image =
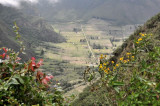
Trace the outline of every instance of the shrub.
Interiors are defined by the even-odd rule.
[[[5,48],[4,47],[0,49],[0,50],[4,53],[0,54],[0,104],[3,105],[23,105],[21,104],[30,105],[62,105],[63,103],[62,89],[56,84],[54,86],[52,92],[51,91],[49,86],[50,80],[54,77],[51,75],[47,75],[38,70],[38,69],[42,64],[43,60],[42,59],[37,63],[36,64],[36,60],[33,56],[28,62],[23,62],[25,63],[20,62],[21,58],[17,56],[21,53],[23,53],[24,49],[23,42],[21,41],[21,37],[19,33],[18,32],[19,29],[15,22],[15,26],[14,26],[16,34],[16,38],[21,46],[21,47],[19,52],[15,52],[15,51],[11,49]]]

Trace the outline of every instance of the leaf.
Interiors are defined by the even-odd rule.
[[[137,76],[137,79],[141,82],[147,82],[147,81],[139,76]]]
[[[24,84],[24,82],[22,78],[20,77],[22,76],[16,75],[13,77],[19,80],[18,81],[22,84]]]
[[[115,86],[123,86],[125,84],[122,82],[112,82],[112,85]]]
[[[114,87],[114,89],[115,89],[118,94],[119,92],[119,87]]]
[[[9,83],[11,86],[11,84],[16,85],[18,85],[20,83],[14,78],[13,77]]]
[[[140,94],[134,94],[134,96],[136,99],[139,95]]]
[[[7,90],[9,88],[10,84],[5,84],[3,88],[1,89]]]
[[[160,92],[160,82],[159,84],[157,84],[156,90],[159,94]]]

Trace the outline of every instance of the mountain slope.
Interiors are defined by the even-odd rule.
[[[114,84],[121,85],[122,87],[121,86],[119,90],[114,90],[115,85],[110,87],[110,83],[111,85],[115,82],[109,83],[105,83],[105,85],[99,88],[100,81],[87,88],[79,95],[79,99],[78,99],[72,104],[74,105],[81,106],[102,105],[130,105],[134,104],[141,105],[158,105],[160,102],[159,97],[160,83],[159,85],[160,75],[160,67],[159,63],[160,55],[159,57],[160,49],[159,47],[160,43],[160,12],[159,14],[153,17],[148,21],[144,24],[144,26],[140,28],[125,41],[122,46],[117,49],[113,54],[115,55],[108,60],[109,64],[108,67],[110,67],[113,65],[112,61],[113,61],[118,64],[119,64],[122,59],[121,57],[125,58],[126,54],[132,52],[135,56],[135,60],[132,64],[128,64],[126,65],[122,64],[121,68],[117,69],[120,71],[114,72],[118,74],[111,74],[111,78],[106,81],[115,79],[119,81],[122,81],[123,83],[118,82]],[[134,44],[136,38],[139,42],[144,39],[145,39],[145,42],[151,42],[144,46],[137,46],[139,43],[135,46]],[[147,34],[152,37],[147,37],[146,40],[142,35],[143,39],[139,39],[141,38],[140,33],[147,33]],[[126,68],[122,72],[122,66]],[[139,51],[133,51],[133,49],[137,50]],[[143,43],[139,45],[142,45],[146,43]],[[123,97],[120,100],[119,97]],[[116,75],[116,78],[113,76]],[[125,85],[122,84],[124,83]]]
[[[13,30],[13,26],[15,21],[20,28],[20,30],[19,31],[22,36],[22,38],[24,41],[26,48],[26,50],[28,57],[34,56],[34,51],[31,49],[32,43],[36,43],[39,41],[44,41],[57,43],[66,41],[65,40],[65,38],[53,31],[53,28],[41,19],[40,18],[27,15],[26,15],[22,13],[18,10],[14,8],[8,7],[7,7],[0,5],[0,42],[0,46],[3,47],[7,47],[12,48],[16,50],[18,50],[19,47],[17,42],[15,40],[15,34]]]
[[[43,41],[47,41],[54,42],[56,43],[65,41],[64,37],[63,37],[60,35],[59,35],[53,31],[52,27],[45,22],[44,21],[43,19],[37,17],[29,16],[31,15],[26,15],[22,13],[18,10],[13,8],[7,7],[3,7],[5,6],[0,5],[0,19],[6,23],[7,25],[12,26],[15,20],[20,28],[21,28],[20,32],[23,32],[23,35],[29,37],[35,37],[35,38]],[[48,37],[49,39],[46,38]]]
[[[80,20],[84,20],[86,21],[92,18],[97,18],[112,22],[115,24],[139,24],[143,23],[152,16],[156,14],[160,11],[160,1],[158,0],[137,0],[139,1],[131,0],[61,0],[57,3],[53,4],[49,2],[43,1],[45,0],[39,0],[41,1],[37,4],[33,6],[29,5],[25,5],[23,9],[23,11],[34,14],[38,15],[37,16],[41,15],[39,16],[45,17],[45,19],[52,21],[58,21],[62,22]],[[32,9],[29,12],[28,8]],[[27,11],[26,9],[27,7]]]

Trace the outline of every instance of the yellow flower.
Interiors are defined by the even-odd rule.
[[[116,67],[120,66],[118,65],[120,64],[116,64]]]
[[[107,70],[110,70],[110,68],[107,68]]]
[[[112,62],[113,65],[114,63],[114,61],[110,61]]]
[[[104,71],[106,68],[107,67],[103,67]]]
[[[102,53],[100,56],[100,59],[103,59],[104,58]]]
[[[131,57],[134,58],[134,56]]]
[[[127,63],[127,60],[122,61],[125,63]]]
[[[138,44],[139,44],[139,42],[135,42]]]
[[[126,55],[131,55],[131,53],[126,53]]]
[[[103,65],[108,65],[105,63],[103,63]]]
[[[145,36],[146,35],[141,33],[141,36]]]
[[[108,70],[104,70],[105,73],[108,74],[109,74]]]
[[[99,67],[101,70],[103,67],[101,63]]]
[[[123,57],[122,58],[121,56],[120,61],[123,61]]]
[[[139,38],[138,41],[141,41],[142,39],[143,38]]]

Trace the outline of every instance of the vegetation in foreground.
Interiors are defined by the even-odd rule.
[[[79,99],[78,99],[72,104],[75,105],[81,106],[102,105],[154,105],[156,106],[160,104],[160,49],[159,24],[160,14],[157,15],[150,20],[141,28],[135,32],[135,34],[130,36],[130,38],[123,44],[121,48],[119,48],[114,52],[114,56],[108,60],[105,59],[105,56],[101,55],[100,60],[99,71],[98,71],[101,76],[101,79],[96,83],[95,83],[89,87],[86,88],[83,93],[79,95]],[[94,73],[90,72],[89,70],[86,74],[88,81],[91,82],[94,78]]]
[[[123,48],[119,54],[115,53],[116,57],[113,57],[106,61],[106,56],[101,55],[100,60],[99,71],[98,71],[102,78],[99,81],[89,88],[92,92],[85,91],[80,95],[79,99],[74,102],[73,105],[81,105],[79,106],[88,105],[149,105],[155,105],[155,106],[160,104],[160,63],[160,46],[159,48],[160,41],[159,32],[158,27],[159,29],[160,14],[151,19],[148,23],[135,34],[136,36],[132,35],[129,39],[127,43],[122,45]],[[42,59],[36,64],[34,56],[29,62],[23,63],[19,63],[20,58],[18,56],[19,53],[23,52],[24,48],[20,40],[20,36],[18,32],[19,28],[15,25],[16,30],[15,31],[17,35],[16,38],[18,39],[21,46],[20,52],[17,53],[10,49],[3,48],[3,52],[0,56],[0,67],[1,71],[0,82],[1,85],[0,90],[0,96],[1,100],[0,103],[8,105],[10,104],[15,105],[20,105],[24,104],[29,105],[47,105],[64,105],[65,103],[64,99],[58,85],[54,85],[54,91],[50,92],[48,82],[54,77],[51,75],[46,75],[40,71],[35,74],[36,70],[42,65]],[[91,82],[94,78],[94,74],[89,69],[86,73],[88,81]],[[149,34],[152,30],[153,35]],[[144,32],[149,33],[145,34]]]
[[[63,102],[64,104],[64,99],[62,95],[62,91],[58,84],[55,83],[54,88],[53,86],[50,90],[49,84],[51,80],[54,77],[51,75],[47,75],[39,70],[38,69],[42,64],[43,60],[42,59],[37,63],[36,64],[36,60],[33,56],[28,62],[22,63],[20,62],[21,58],[17,56],[21,53],[23,53],[24,49],[23,42],[21,41],[21,37],[18,31],[19,27],[15,24],[14,29],[15,27],[16,36],[17,34],[16,38],[21,46],[20,51],[15,53],[13,49],[3,48],[1,48],[2,55],[1,53],[0,58],[0,104],[3,105],[51,105],[62,105]]]

